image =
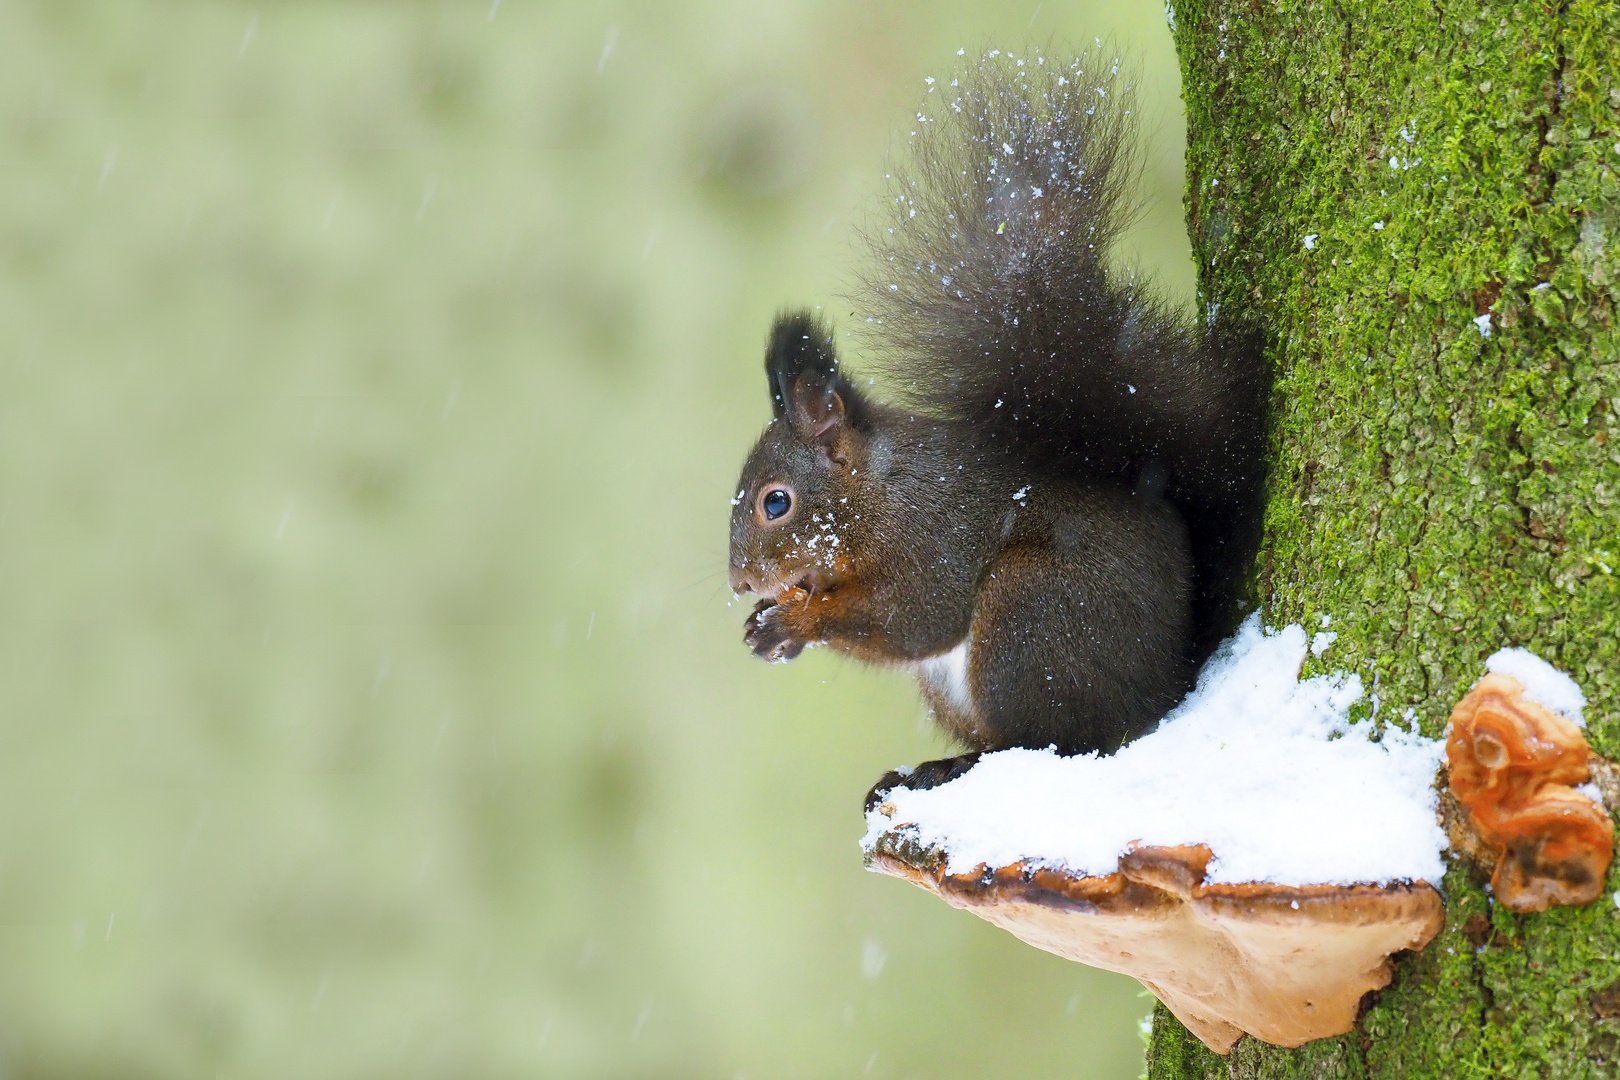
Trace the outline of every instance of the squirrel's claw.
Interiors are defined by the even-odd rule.
[[[783,607],[770,600],[762,600],[745,622],[744,642],[756,656],[773,663],[786,662],[796,657],[808,643],[795,635],[785,624]]]

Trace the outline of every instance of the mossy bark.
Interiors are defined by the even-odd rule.
[[[1273,481],[1257,585],[1271,623],[1331,621],[1340,637],[1321,665],[1360,671],[1378,699],[1378,721],[1407,717],[1435,737],[1492,650],[1522,644],[1575,675],[1588,695],[1588,738],[1598,752],[1620,757],[1620,331],[1620,11],[1613,2],[1356,4],[1176,0],[1173,13],[1189,126],[1187,209],[1205,304],[1260,318],[1277,371]],[[1423,953],[1402,959],[1393,985],[1369,998],[1355,1032],[1288,1051],[1244,1039],[1226,1060],[1210,1054],[1160,1007],[1148,1060],[1151,1080],[1270,1078],[1614,1077],[1620,1074],[1620,1017],[1607,1017],[1620,992],[1620,914],[1612,901],[1520,917],[1492,905],[1479,874],[1458,862],[1446,875],[1447,927]]]

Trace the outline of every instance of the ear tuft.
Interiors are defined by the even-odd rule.
[[[771,393],[773,414],[782,418],[794,402],[795,386],[803,377],[809,386],[818,383],[829,385],[836,379],[838,364],[830,328],[807,310],[780,313],[773,324],[767,348],[765,365]]]
[[[821,441],[830,437],[846,419],[848,410],[857,405],[853,391],[838,375],[839,364],[830,327],[810,312],[802,310],[780,314],[772,327],[766,355],[766,369],[775,417],[787,419],[797,435],[806,440]]]

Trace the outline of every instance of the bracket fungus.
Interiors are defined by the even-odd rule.
[[[883,787],[867,815],[866,858],[869,868],[908,879],[1046,951],[1136,977],[1212,1050],[1225,1054],[1244,1032],[1289,1047],[1351,1030],[1363,995],[1390,982],[1390,954],[1424,947],[1442,925],[1443,901],[1428,882],[1440,880],[1446,840],[1435,815],[1441,745],[1392,726],[1375,739],[1371,724],[1350,722],[1350,706],[1363,696],[1354,674],[1298,678],[1310,642],[1298,625],[1267,635],[1252,617],[1202,673],[1197,689],[1152,732],[1107,758],[1018,749],[982,754],[971,767],[929,788],[924,777]]]
[[[1599,799],[1576,788],[1592,781],[1592,755],[1578,724],[1548,707],[1515,676],[1495,671],[1483,677],[1453,709],[1446,746],[1450,790],[1466,809],[1466,822],[1474,836],[1461,833],[1456,814],[1450,824],[1453,846],[1494,867],[1492,886],[1497,900],[1515,911],[1540,912],[1555,904],[1574,905],[1590,903],[1601,895],[1615,840],[1613,822]]]
[[[909,880],[1007,930],[1032,945],[1075,961],[1136,977],[1213,1051],[1225,1055],[1244,1032],[1273,1044],[1290,1047],[1348,1031],[1354,1023],[1362,995],[1387,985],[1392,975],[1390,953],[1423,948],[1442,926],[1443,904],[1428,884],[1278,886],[1265,884],[1205,884],[1211,850],[1201,845],[1139,848],[1121,857],[1114,874],[1081,876],[1024,862],[951,875],[944,852],[912,843],[898,830],[885,833],[867,853],[868,866]]]

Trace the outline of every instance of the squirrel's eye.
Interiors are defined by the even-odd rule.
[[[762,498],[761,505],[767,520],[776,520],[785,515],[791,507],[792,501],[790,494],[785,490],[778,488],[770,491]]]

